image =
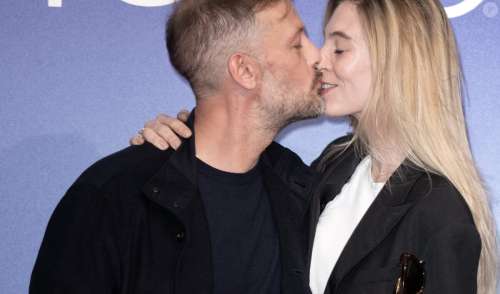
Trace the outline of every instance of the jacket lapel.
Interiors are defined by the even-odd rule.
[[[407,198],[408,194],[418,178],[424,173],[405,164],[399,168],[389,180],[368,210],[354,231],[340,256],[330,279],[334,279],[336,285],[339,285],[346,275],[384,240],[392,230],[401,220],[415,202]]]
[[[353,148],[348,148],[331,163],[327,167],[323,172],[321,179],[312,195],[311,214],[309,218],[308,256],[308,264],[307,268],[310,268],[311,259],[316,228],[320,215],[326,204],[335,198],[335,196],[339,194],[344,184],[348,182],[356,167],[361,160],[356,154]]]

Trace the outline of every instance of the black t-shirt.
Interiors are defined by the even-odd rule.
[[[228,173],[216,169],[198,160],[198,180],[200,192],[206,211],[210,231],[214,272],[214,294],[255,294],[276,294],[280,293],[280,263],[279,240],[272,214],[267,192],[264,186],[260,168],[258,165],[247,173],[241,174]]]

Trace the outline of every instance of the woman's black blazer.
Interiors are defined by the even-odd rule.
[[[399,259],[402,253],[412,253],[425,262],[426,279],[425,294],[443,294],[476,293],[478,264],[481,248],[481,240],[472,218],[469,208],[460,194],[448,180],[441,176],[427,173],[408,164],[403,164],[389,180],[368,210],[348,241],[330,277],[325,294],[333,294],[392,293],[396,280],[400,273]],[[339,193],[342,187],[350,178],[358,164],[362,159],[352,147],[328,160],[322,161],[330,145],[321,157],[313,163],[313,167],[321,171],[321,180],[311,204],[309,247],[309,261],[311,255],[315,229],[319,216],[325,205]],[[333,145],[348,140],[347,136],[336,140]]]

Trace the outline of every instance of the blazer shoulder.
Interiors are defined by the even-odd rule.
[[[347,151],[344,149],[340,149],[337,151],[333,151],[334,148],[338,146],[349,142],[353,137],[353,133],[349,133],[345,135],[338,138],[334,140],[325,147],[321,153],[316,159],[311,162],[311,168],[315,170],[325,170],[326,166],[332,164],[336,160],[337,160],[341,153]]]
[[[91,186],[97,189],[101,189],[107,184],[112,181],[123,176],[132,175],[133,181],[138,182],[143,182],[152,177],[157,170],[165,163],[173,152],[172,150],[163,151],[146,142],[145,144],[137,146],[130,146],[99,160],[93,164],[82,173],[76,181],[74,185],[86,185]]]
[[[418,199],[413,210],[419,219],[434,228],[443,227],[453,224],[474,225],[471,210],[461,194],[451,182],[446,178],[440,175],[432,174],[423,174],[415,183],[408,196],[415,199]]]

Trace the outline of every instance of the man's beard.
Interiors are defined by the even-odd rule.
[[[324,101],[320,96],[317,89],[317,85],[321,77],[320,75],[317,75],[311,85],[309,91],[305,92],[297,88],[285,78],[285,75],[278,75],[274,74],[269,71],[265,71],[263,77],[262,90],[261,94],[262,103],[260,108],[261,112],[266,118],[265,124],[267,128],[278,131],[290,124],[297,121],[318,117],[324,113],[325,105]]]

